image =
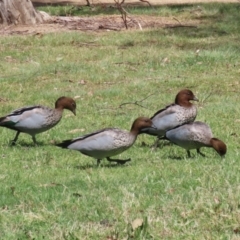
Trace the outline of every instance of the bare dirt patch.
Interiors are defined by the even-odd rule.
[[[16,34],[29,35],[39,35],[48,33],[52,32],[75,31],[93,31],[97,32],[102,31],[122,31],[126,30],[124,23],[120,15],[114,15],[110,16],[84,17],[54,17],[54,21],[50,23],[46,24],[42,24],[33,26],[19,25],[16,26],[14,25],[2,27],[0,30],[0,35],[12,35]],[[131,16],[131,19],[128,20],[128,30],[152,28],[165,28],[188,27],[197,27],[200,21],[194,21],[180,22],[176,19],[169,18],[163,17],[139,16]]]
[[[122,31],[127,29],[122,19],[121,14],[118,15],[106,16],[84,17],[52,17],[52,19],[49,23],[38,25],[30,26],[18,25],[4,26],[0,26],[0,35],[12,35],[16,34],[29,35],[40,35],[52,32],[75,31]],[[127,23],[128,29],[164,28],[189,27],[197,27],[200,22],[199,20],[190,21],[184,22],[180,22],[178,19],[162,17],[140,16],[129,15]],[[150,3],[154,5],[166,4],[179,4],[204,2],[208,2],[211,0],[160,0],[151,0]],[[87,1],[83,0],[73,0],[69,1],[55,0],[51,0],[51,3],[65,3],[67,2],[72,4],[85,5]],[[113,0],[104,0],[104,2],[99,2],[95,0],[94,4],[98,3],[105,4],[109,3],[113,3]],[[33,0],[33,4],[35,2],[45,4],[49,2],[49,0]],[[237,0],[220,0],[217,2],[240,2]],[[138,3],[132,0],[128,0],[127,3]]]
[[[187,27],[196,27],[199,23],[198,19],[194,21],[180,22],[176,19],[164,17],[148,16],[131,16],[128,20],[128,28],[127,30],[122,19],[120,15],[113,15],[111,16],[106,16],[84,17],[54,17],[51,23],[35,25],[33,26],[20,25],[14,26],[16,25],[7,26],[0,28],[0,35],[12,35],[16,34],[29,35],[40,35],[52,32],[75,31],[93,31],[97,32],[104,31],[119,31],[139,29],[154,28],[164,28]]]
[[[224,2],[229,3],[234,2],[236,3],[240,1],[236,0],[148,0],[148,2],[152,5],[160,5],[183,4],[192,4],[201,3],[206,2],[204,3],[215,2]],[[85,0],[32,0],[33,3],[38,4],[54,4],[61,5],[65,4],[82,5],[86,5],[87,1]],[[89,0],[90,3],[94,5],[98,5],[99,4],[103,5],[108,4],[114,4],[114,0]],[[143,1],[139,0],[125,0],[125,4],[130,4],[139,5],[139,4],[143,5],[147,5],[147,3]]]

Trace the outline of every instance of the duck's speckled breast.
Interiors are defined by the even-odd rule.
[[[114,133],[113,140],[113,148],[118,149],[126,149],[133,145],[136,139],[136,136],[127,131],[116,129],[114,129],[113,135]]]
[[[50,128],[54,126],[61,120],[62,116],[62,111],[61,111],[54,109],[45,109],[46,111],[45,123],[43,125],[44,127],[48,127]]]
[[[197,107],[194,105],[190,106],[192,107],[185,107],[179,106],[179,108],[176,115],[177,121],[180,123],[189,123],[194,122],[195,119],[197,115]]]

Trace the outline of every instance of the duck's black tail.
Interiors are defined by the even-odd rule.
[[[72,143],[72,139],[68,139],[70,140],[64,140],[63,142],[55,144],[55,146],[57,146],[63,148],[68,148],[68,146]]]

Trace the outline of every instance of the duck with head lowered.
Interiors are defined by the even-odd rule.
[[[214,138],[211,130],[209,126],[205,123],[198,121],[195,122],[186,124],[185,124],[181,126],[177,127],[166,132],[166,135],[162,138],[168,140],[177,145],[187,150],[188,157],[191,157],[190,152],[191,149],[196,149],[198,153],[202,155],[202,156],[206,156],[200,152],[200,148],[203,147],[209,147],[215,149],[217,153],[221,156],[225,155],[227,151],[227,147],[225,143],[219,139],[218,138]]]
[[[35,145],[36,143],[36,139],[35,135],[48,130],[55,126],[61,120],[62,116],[63,110],[66,109],[70,110],[76,116],[76,103],[71,97],[62,97],[58,98],[53,109],[42,105],[37,105],[29,106],[17,109],[12,112],[4,117],[0,117],[0,127],[5,127],[17,131],[15,138],[12,140],[12,144],[15,144],[17,140],[20,133],[26,133],[32,136],[32,139]]]
[[[195,96],[191,90],[187,89],[182,89],[184,90],[179,91],[175,98],[175,102],[156,112],[151,118],[152,121],[155,128],[146,128],[141,130],[141,133],[150,134],[148,135],[156,136],[160,138],[165,135],[165,133],[169,130],[181,125],[192,122],[194,121],[197,115],[197,107],[189,101],[198,101],[197,97]]]

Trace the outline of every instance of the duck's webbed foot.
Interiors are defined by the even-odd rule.
[[[16,144],[16,142],[20,133],[18,130],[17,132],[14,139],[12,140],[11,141],[11,146],[17,145]]]
[[[110,162],[116,162],[117,164],[121,164],[122,165],[126,163],[127,162],[131,161],[131,158],[123,160],[121,159],[112,159],[109,157],[107,157],[107,160]]]
[[[207,156],[201,152],[200,153],[200,149],[197,149],[197,153],[204,157]]]

